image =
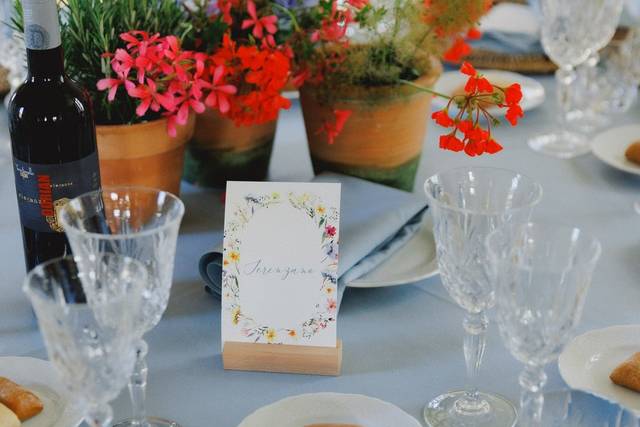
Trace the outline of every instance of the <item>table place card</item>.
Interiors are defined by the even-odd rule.
[[[337,347],[337,281],[340,202],[340,184],[320,183],[233,182],[227,183],[225,218],[222,287],[222,343],[231,342],[326,347]]]

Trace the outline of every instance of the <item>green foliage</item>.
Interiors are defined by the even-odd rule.
[[[133,30],[138,30],[165,35],[172,34],[182,38],[186,37],[191,31],[191,26],[185,18],[185,10],[174,0],[63,0],[60,11],[61,27],[66,69],[67,74],[86,88],[92,97],[97,124],[122,124],[140,122],[154,118],[152,113],[144,117],[136,117],[134,100],[127,96],[125,91],[119,91],[114,102],[109,103],[106,98],[107,94],[97,90],[96,83],[101,79],[112,75],[109,58],[102,55],[107,52],[112,53],[126,45],[118,35]],[[14,29],[22,30],[22,11],[20,0],[15,0],[15,15],[12,21]]]
[[[461,35],[476,24],[489,5],[489,0],[391,0],[384,2],[373,2],[355,11],[354,16],[356,24],[351,25],[357,30],[350,37],[349,43],[329,41],[309,42],[307,37],[293,38],[292,44],[300,67],[309,69],[312,75],[321,75],[322,79],[316,86],[317,94],[327,101],[350,91],[374,87],[379,88],[378,93],[386,86],[392,94],[394,87],[404,81],[412,81],[433,71],[434,59],[440,58],[450,45],[454,37]],[[296,17],[301,27],[306,29],[321,28],[331,17],[333,0],[321,0],[317,7],[299,11]]]

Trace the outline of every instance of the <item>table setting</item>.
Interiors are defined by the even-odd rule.
[[[94,21],[74,9],[87,0],[29,10],[41,0],[23,0],[25,14],[2,3],[4,16],[14,20],[8,36],[26,45],[30,77],[46,44],[56,43],[54,13],[65,17],[61,30],[66,72],[88,88],[96,115],[93,155],[61,161],[68,184],[56,184],[54,151],[24,155],[29,134],[16,111],[22,88],[0,110],[0,196],[7,207],[0,212],[0,251],[4,275],[0,305],[0,427],[163,427],[237,426],[242,427],[469,427],[640,426],[640,328],[637,311],[640,294],[640,139],[638,91],[640,12],[634,0],[497,2],[490,9],[483,0],[465,0],[465,22],[454,30],[438,27],[450,3],[402,1],[403,7],[426,7],[420,23],[381,2],[324,0],[302,4],[165,0],[121,7],[106,1],[89,14],[110,16],[117,44],[101,48],[105,66],[94,81],[87,64],[67,54],[85,43],[74,29]],[[412,75],[391,69],[376,75],[373,62],[362,68],[368,40],[389,32],[416,45],[441,44],[440,61],[415,59]],[[437,27],[434,37],[394,32],[393,22]],[[45,257],[43,236],[64,236],[59,254]],[[28,22],[36,22],[54,34],[39,41]],[[388,82],[366,92],[356,78]],[[138,11],[136,29],[116,17]],[[56,142],[69,146],[80,132]],[[82,181],[80,194],[72,194],[76,178]]]

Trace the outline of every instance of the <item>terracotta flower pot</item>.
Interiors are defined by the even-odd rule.
[[[183,167],[185,147],[194,132],[195,118],[192,114],[188,125],[177,127],[177,134],[174,139],[167,134],[167,125],[166,118],[144,123],[131,125],[105,125],[96,127],[102,186],[136,185],[160,189],[179,195],[180,185]]]
[[[366,88],[354,86],[353,91],[344,91],[332,105],[323,102],[316,87],[306,85],[301,89],[301,102],[311,157],[314,169],[316,173],[328,170],[355,176],[408,191],[412,191],[425,137],[427,123],[432,99],[432,95],[418,91],[408,86]],[[325,121],[334,122],[333,110],[351,110],[352,114],[333,144],[328,144],[326,134],[318,132]],[[431,87],[440,75],[439,65],[433,74],[416,80],[416,84]]]
[[[197,117],[194,136],[189,144],[185,161],[184,180],[205,187],[224,187],[228,180],[258,181],[266,179],[277,125],[277,120],[259,125],[247,126],[236,126],[233,121],[212,110],[208,110]]]

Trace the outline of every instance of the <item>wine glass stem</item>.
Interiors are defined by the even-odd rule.
[[[519,427],[541,427],[541,422],[544,403],[544,396],[542,391],[547,379],[543,366],[535,365],[527,365],[520,375],[519,380],[522,390],[520,405],[520,416]]]
[[[571,97],[571,87],[576,79],[576,73],[572,66],[563,66],[557,70],[555,74],[557,86],[557,98],[559,110],[558,121],[560,131],[564,131],[567,121],[567,117],[570,112],[572,106]]]
[[[136,349],[136,360],[133,373],[130,379],[129,386],[129,390],[132,403],[133,411],[132,425],[139,427],[149,427],[146,418],[146,391],[148,367],[147,368],[146,357],[148,350],[148,345],[144,340],[140,340],[137,344]]]
[[[468,382],[465,397],[456,403],[456,409],[460,412],[470,414],[481,412],[486,412],[490,409],[487,402],[480,398],[477,387],[477,378],[485,350],[486,342],[486,332],[488,325],[488,319],[484,312],[476,313],[468,313],[464,317],[463,326],[466,332],[463,345],[466,365]]]
[[[109,427],[113,418],[113,413],[111,407],[107,404],[102,405],[91,405],[85,418],[87,425],[91,427]]]

